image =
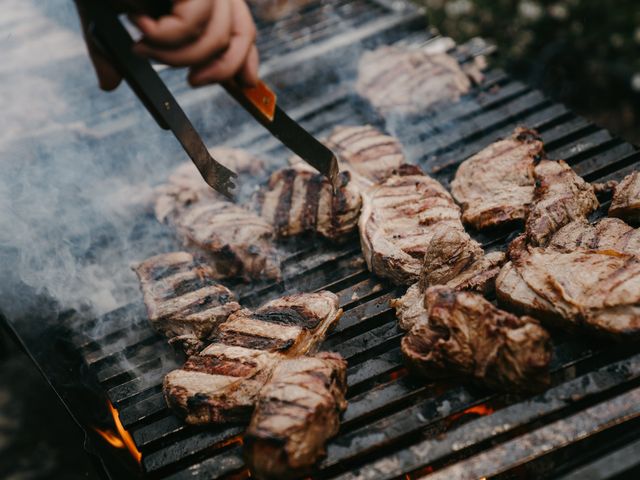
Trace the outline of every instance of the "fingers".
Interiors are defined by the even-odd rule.
[[[257,83],[258,57],[255,45],[256,29],[249,10],[244,0],[230,0],[232,7],[232,30],[228,49],[221,55],[202,65],[192,68],[189,77],[189,82],[195,86],[203,85],[209,83],[220,82],[238,76],[240,81],[249,86],[253,86]]]
[[[229,46],[231,36],[232,18],[231,0],[217,0],[212,3],[212,13],[202,35],[193,42],[185,46],[173,49],[168,49],[152,46],[143,41],[134,47],[134,51],[138,54],[149,57],[161,62],[176,66],[188,66],[202,63],[226,50]]]
[[[201,36],[207,26],[208,22],[212,15],[212,8],[213,2],[209,0],[175,0],[173,9],[170,15],[166,15],[156,19],[143,15],[131,15],[131,19],[144,35],[144,43],[153,46],[177,48],[191,42]]]
[[[241,83],[245,86],[253,87],[257,85],[259,80],[258,74],[259,68],[259,56],[257,48],[254,44],[251,48],[250,52],[244,65],[238,74],[238,78]]]

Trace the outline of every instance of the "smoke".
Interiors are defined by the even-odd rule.
[[[166,177],[167,172],[187,158],[170,134],[160,130],[126,85],[109,94],[100,92],[86,53],[73,3],[69,0],[2,0],[3,16],[0,20],[3,42],[3,56],[0,65],[0,159],[2,170],[0,178],[0,310],[10,318],[17,318],[31,310],[40,295],[53,297],[61,309],[88,307],[97,315],[139,298],[138,285],[129,264],[157,253],[177,248],[171,236],[152,218],[150,211],[152,188]],[[218,117],[212,120],[223,123],[226,119]]]

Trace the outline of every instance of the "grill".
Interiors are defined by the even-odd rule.
[[[640,464],[640,353],[637,347],[613,345],[553,330],[553,387],[533,398],[499,394],[452,381],[427,383],[406,374],[398,344],[402,335],[387,302],[401,291],[367,273],[357,238],[338,248],[319,240],[283,246],[283,282],[233,286],[244,306],[254,306],[287,292],[327,289],[338,294],[345,314],[322,348],[341,353],[348,361],[348,404],[338,436],[329,442],[327,456],[318,466],[312,478],[366,479],[495,477],[500,478],[612,478],[635,472]],[[385,127],[402,141],[409,159],[448,186],[458,163],[521,124],[539,130],[550,158],[563,159],[590,182],[618,179],[640,166],[639,150],[498,69],[487,70],[485,82],[459,102],[400,123],[382,119],[342,81],[355,75],[354,59],[360,50],[382,43],[418,44],[440,40],[424,26],[420,12],[401,2],[341,1],[316,3],[303,12],[276,23],[260,25],[260,45],[267,60],[268,81],[280,92],[279,102],[317,137],[327,134],[335,125],[370,123]],[[57,309],[44,300],[33,320],[10,325],[89,438],[88,449],[96,455],[110,478],[136,475],[171,479],[202,478],[247,478],[241,452],[242,425],[195,427],[185,425],[166,408],[160,388],[164,374],[182,363],[165,341],[149,327],[141,300],[93,320],[80,312],[43,314]],[[194,108],[200,93],[183,92],[180,97],[209,143],[243,147],[281,161],[289,155],[274,139],[239,115],[227,130],[207,128],[208,107]],[[107,400],[117,408],[120,420],[142,454],[140,467],[110,447],[89,427],[108,424]],[[97,130],[114,141],[125,137],[129,104],[94,120]],[[463,62],[492,51],[492,47],[479,39],[459,46],[451,53]],[[515,232],[499,231],[473,235],[488,250],[503,249]],[[594,218],[605,214],[610,200],[605,194]],[[170,85],[174,72],[162,71]],[[220,97],[215,105],[224,108],[226,99]]]

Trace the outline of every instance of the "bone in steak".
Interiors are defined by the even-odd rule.
[[[509,138],[495,142],[463,162],[459,167],[450,188],[454,198],[463,208],[462,220],[477,229],[481,229],[503,225],[515,221],[523,221],[526,217],[527,210],[533,199],[535,182],[534,167],[544,154],[542,142],[535,131],[518,127]]]
[[[298,11],[311,3],[315,0],[249,0],[249,3],[252,7],[252,9],[257,17],[263,20],[270,21],[275,21]]]
[[[496,291],[500,303],[521,312],[534,315],[538,318],[568,329],[583,327],[593,332],[605,334],[618,339],[637,338],[640,333],[640,257],[612,250],[578,250],[567,252],[523,245],[519,248],[510,248],[510,260],[502,269],[496,280]]]
[[[155,256],[143,261],[135,267],[140,283],[150,322],[154,328],[168,337],[171,343],[180,345],[189,354],[211,335],[222,322],[226,321],[230,314],[241,308],[236,301],[232,292],[215,281],[216,275],[211,267],[196,260],[191,253],[183,252],[173,252]]]
[[[237,311],[219,331],[212,344],[196,355],[190,357],[183,368],[171,372],[165,377],[163,391],[168,405],[189,424],[200,424],[232,421],[246,419],[253,409],[260,389],[269,378],[273,370],[282,360],[294,356],[314,352],[322,341],[328,330],[336,324],[341,315],[337,296],[331,292],[324,291],[316,293],[290,295],[269,302],[253,312],[243,310]]]
[[[609,211],[609,216],[618,217],[634,225],[640,224],[640,171],[634,171],[623,179],[614,189],[614,193]]]
[[[439,378],[459,375],[472,378],[476,382],[501,390],[539,391],[549,385],[549,365],[551,358],[550,337],[546,330],[532,317],[518,317],[495,307],[479,294],[463,291],[457,291],[445,286],[435,286],[428,289],[426,295],[429,323],[419,323],[401,340],[402,353],[412,368],[428,378]]]
[[[456,101],[471,90],[471,81],[456,59],[444,52],[434,52],[398,46],[383,46],[371,51],[364,52],[359,62],[356,89],[359,94],[368,99],[375,108],[383,112],[394,111],[405,113],[417,113],[444,101]]]
[[[585,219],[573,221],[556,232],[549,242],[549,248],[569,252],[579,249],[602,250],[613,250],[624,253],[640,255],[640,229],[636,229],[626,224],[623,220],[616,218],[603,218],[593,225]]]
[[[424,174],[419,167],[411,165],[402,165],[394,174],[384,181],[373,186],[363,193],[363,207],[359,222],[360,237],[364,256],[369,269],[378,276],[389,278],[396,284],[411,284],[418,280],[427,248],[435,235],[444,230],[458,230],[464,232],[460,217],[460,211],[450,195],[439,182]]]
[[[574,220],[585,218],[599,206],[593,187],[579,176],[563,161],[542,160],[535,168],[536,185],[533,202],[525,224],[525,229],[528,241],[533,246],[544,246],[555,232],[560,228]]]
[[[262,389],[250,424],[244,438],[244,457],[253,475],[259,479],[288,479],[302,477],[325,452],[324,443],[338,432],[340,414],[346,407],[345,395],[346,389],[346,363],[338,354],[322,352],[312,357],[301,357],[281,362],[275,369],[271,378]]]
[[[326,177],[309,169],[294,167],[279,170],[273,173],[266,189],[260,194],[261,215],[274,226],[276,233],[279,237],[295,236],[308,232],[316,232],[324,237],[337,242],[347,239],[349,235],[356,230],[362,202],[359,190],[351,181],[350,171],[339,172],[338,187],[335,191]]]
[[[271,242],[273,235],[273,228],[267,221],[244,207],[234,204],[212,190],[203,180],[193,166],[180,166],[169,179],[168,183],[158,188],[155,210],[158,220],[173,225],[185,243],[194,245],[206,251],[212,258],[217,278],[241,277],[246,280],[260,278],[276,279],[280,277],[280,269],[275,250]]]

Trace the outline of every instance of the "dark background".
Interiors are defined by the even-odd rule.
[[[620,0],[613,2],[596,0],[534,1],[478,0],[420,0],[427,7],[431,24],[459,42],[475,36],[481,36],[496,42],[499,54],[492,60],[526,81],[544,90],[553,97],[568,104],[578,112],[636,144],[640,144],[640,10],[637,0]],[[82,449],[82,436],[62,407],[48,385],[27,357],[4,331],[0,330],[0,476],[6,480],[94,478],[92,466]]]

